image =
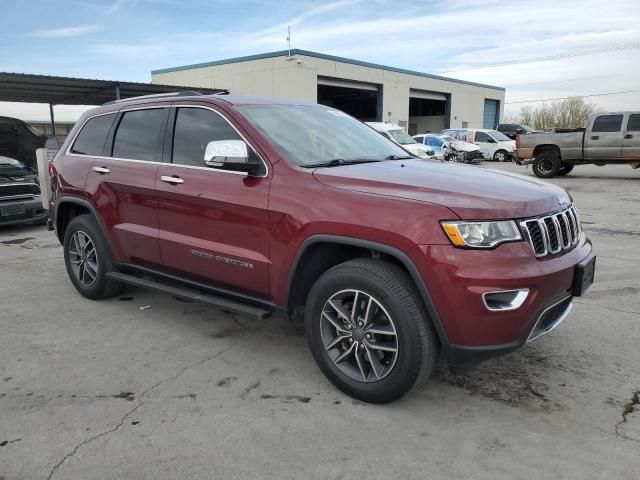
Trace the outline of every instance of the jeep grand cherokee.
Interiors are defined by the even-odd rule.
[[[573,297],[581,295],[592,282],[595,260],[572,201],[564,189],[533,179],[456,164],[443,164],[421,161],[352,117],[326,106],[261,98],[180,94],[113,102],[86,113],[76,125],[52,164],[53,223],[64,248],[64,258],[71,282],[85,298],[102,299],[116,293],[122,284],[136,285],[262,317],[278,311],[305,325],[310,349],[321,371],[343,392],[369,402],[388,402],[403,396],[420,379],[430,376],[440,351],[452,367],[474,365],[493,356],[512,351],[556,327],[570,313]]]

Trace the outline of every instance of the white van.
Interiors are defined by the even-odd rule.
[[[461,128],[459,129],[447,129],[442,131],[442,134],[449,135],[457,139],[478,145],[486,160],[502,161],[512,161],[515,157],[516,146],[515,142],[502,133],[496,130],[484,129]]]
[[[366,122],[366,124],[383,135],[399,145],[412,154],[425,159],[436,159],[434,152],[428,147],[417,142],[401,127],[392,123],[374,122]]]

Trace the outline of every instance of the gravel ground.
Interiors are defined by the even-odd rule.
[[[573,315],[558,329],[517,352],[489,362],[463,375],[451,375],[442,365],[429,383],[392,405],[376,406],[355,401],[335,390],[315,367],[301,331],[278,319],[260,321],[133,288],[110,300],[95,303],[79,296],[68,281],[58,240],[42,227],[0,229],[0,480],[37,479],[148,479],[347,478],[548,479],[637,479],[640,471],[640,201],[640,172],[626,167],[577,167],[569,177],[552,180],[572,192],[599,258],[596,282],[586,296],[577,300]],[[490,167],[532,175],[530,170],[507,164]]]

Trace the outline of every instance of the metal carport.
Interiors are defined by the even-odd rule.
[[[100,105],[110,101],[145,95],[168,93],[180,91],[196,91],[205,94],[227,93],[227,90],[217,89],[197,88],[122,81],[88,79],[29,74],[0,72],[0,101],[49,104],[52,127],[55,136],[55,119],[53,111],[53,105]]]

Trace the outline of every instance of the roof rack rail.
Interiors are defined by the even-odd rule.
[[[205,94],[197,91],[181,91],[179,92],[173,92],[154,94],[132,97],[124,99],[114,100],[104,103],[103,105],[107,105],[116,104],[133,100],[147,99],[160,98],[172,97],[189,96],[201,96]]]

